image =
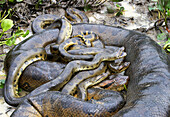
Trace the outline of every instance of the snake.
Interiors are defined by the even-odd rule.
[[[27,60],[25,53],[27,53],[31,52],[31,53],[36,56],[33,58],[40,58],[40,60],[44,60],[40,57],[44,55],[44,59],[46,59],[46,53],[44,49],[45,46],[53,42],[57,42],[58,37],[60,37],[59,34],[60,34],[58,29],[48,29],[48,31],[44,31],[37,33],[31,37],[25,40],[19,44],[14,47],[7,55],[5,62],[6,66],[5,70],[7,71],[7,77],[6,82],[4,88],[4,97],[6,102],[11,105],[16,106],[22,102],[25,99],[31,96],[36,95],[42,92],[53,89],[58,90],[65,84],[67,83],[73,73],[78,71],[85,70],[93,69],[99,66],[102,61],[112,61],[116,59],[121,58],[126,56],[126,52],[121,52],[125,49],[124,48],[120,48],[120,50],[114,53],[108,53],[106,56],[106,53],[101,54],[103,53],[96,54],[92,62],[82,61],[74,61],[69,63],[64,70],[61,75],[54,80],[51,81],[41,86],[34,90],[29,94],[23,97],[18,97],[17,92],[13,91],[14,87],[16,87],[13,82],[15,78],[15,76],[19,71],[22,65],[25,64],[25,60]],[[27,62],[30,64],[26,64],[27,66],[32,63],[38,60],[35,60],[31,59],[31,62]],[[43,51],[43,55],[41,51],[40,52],[38,57],[38,54],[33,52],[37,52],[37,50],[41,50]],[[21,64],[20,66],[19,66],[12,62],[16,61]],[[61,22],[59,22],[65,20],[61,18],[58,20],[60,25]],[[53,34],[47,37],[45,36],[50,34],[49,33],[53,33]],[[29,53],[27,57],[30,57]],[[22,74],[20,72],[20,74],[17,78]],[[19,81],[15,81],[17,85],[17,83]],[[58,42],[63,42],[59,39],[60,41]],[[21,71],[25,70],[23,69],[23,67]],[[65,21],[63,22],[67,24]],[[64,25],[63,23],[62,26]],[[80,33],[75,33],[78,34]],[[64,38],[63,41],[65,40]],[[46,87],[45,89],[43,88]]]
[[[55,66],[56,67],[57,67],[55,63],[54,66],[52,63],[46,62],[40,62],[34,63],[34,67],[32,67],[32,69],[31,71],[31,66],[30,68],[29,65],[27,70],[26,68],[26,72],[20,80],[20,86],[25,90],[30,92],[31,91],[37,87],[53,79],[54,79],[54,74],[49,71],[50,70],[54,71],[51,69]],[[92,75],[98,74],[100,73],[95,70],[90,70],[92,71],[84,71],[81,73],[79,73],[66,84],[63,89],[65,90],[65,93],[73,95],[76,89],[76,85],[83,80],[87,78]],[[83,54],[83,55],[87,54],[94,55],[100,52],[102,52],[106,51],[106,50],[111,52],[111,47],[101,48],[104,46],[100,46],[100,48],[93,47],[81,49],[71,50],[68,51],[68,53],[73,54]],[[44,65],[46,65],[48,70],[47,70],[47,71],[43,68],[42,67],[43,73],[39,73],[45,75],[38,75],[39,72],[41,72],[39,68],[41,68],[42,64],[45,67]],[[52,48],[54,49],[56,46],[55,44]],[[62,70],[57,69],[55,69],[60,71],[60,74]],[[122,66],[127,68],[129,66]],[[29,72],[32,71],[31,73],[32,74],[31,76]],[[116,50],[112,49],[114,51],[116,51],[117,47],[116,46]],[[116,59],[115,62],[118,60],[120,59]],[[50,75],[50,73],[53,74],[53,75]],[[36,66],[38,67],[36,70]],[[58,73],[55,74],[59,75]],[[57,48],[58,50],[58,45]],[[97,68],[98,69],[101,67]],[[100,72],[102,73],[101,70]],[[40,79],[41,77],[41,81]],[[109,49],[106,49],[107,48]],[[33,77],[34,76],[36,77]],[[33,81],[35,82],[32,82]]]
[[[81,45],[81,41],[80,43],[81,39],[79,38],[75,38],[77,37],[70,39],[69,39],[65,41],[59,45],[59,51],[60,53],[64,58],[65,59],[69,61],[74,60],[78,59],[76,60],[82,59],[87,60],[93,58],[93,55],[73,55],[68,53],[67,50],[69,47],[69,46],[74,45]]]
[[[95,85],[99,83],[105,79],[110,75],[110,73],[108,70],[106,73],[104,72],[101,74],[97,76],[95,76],[91,78],[87,79],[84,81],[83,81],[79,84],[78,85],[77,89],[78,87],[78,97],[81,98],[81,99],[86,101],[88,96],[87,93],[88,86],[89,87]]]
[[[17,58],[17,55],[16,57],[11,54],[12,53],[16,51],[19,51],[23,49],[28,50],[32,49],[34,47],[45,47],[50,41],[51,42],[55,42],[58,36],[58,29],[50,29],[47,31],[45,31],[41,33],[37,34],[36,34],[33,36],[27,39],[16,46],[8,53],[5,62],[6,60],[5,65],[6,67],[5,69],[7,70],[4,71],[8,71],[7,73],[12,73],[10,72],[9,72],[10,70],[6,69],[7,68],[9,68],[9,65],[12,72],[14,70],[12,69],[18,68],[16,67],[12,67],[11,63],[14,58]],[[11,94],[13,91],[13,87],[12,89],[13,83],[8,83],[9,82],[13,82],[13,78],[7,78],[10,76],[7,74],[7,77],[4,89],[4,96],[7,103],[11,105],[18,105],[20,101],[19,100],[23,100],[21,99],[23,98],[17,98],[13,95]],[[82,28],[81,25],[88,25],[86,24],[80,24],[80,26],[79,26],[76,24],[72,26],[73,30],[72,36],[73,35],[75,35],[81,32],[76,32],[75,29],[78,31],[80,30],[75,28]],[[91,24],[91,25],[85,27],[90,27],[90,29],[96,29],[98,27],[100,30],[100,25],[97,25],[97,27],[96,26]],[[100,36],[103,36],[98,34],[101,34],[94,31],[96,30],[92,31],[96,33]],[[44,35],[48,35],[49,33],[53,35],[49,35],[48,38]],[[9,87],[9,84],[11,84],[12,85],[10,89]],[[13,101],[13,100],[17,100],[19,101]],[[49,41],[48,43],[48,40],[46,39],[49,39]],[[34,42],[35,44],[35,45],[33,44]],[[14,73],[16,72],[13,72],[13,74]],[[115,31],[114,29],[113,31]],[[75,34],[74,32],[75,30]],[[13,75],[12,77],[14,77]],[[12,103],[14,102],[14,104]],[[75,26],[77,27],[74,27]],[[42,36],[39,36],[40,35]],[[17,72],[16,73],[17,75]]]
[[[70,94],[73,95],[77,87],[76,86],[81,82],[86,79],[90,77],[94,77],[94,75],[99,75],[105,71],[102,72],[103,65],[101,64],[97,69],[89,71],[84,71],[79,73],[75,76],[66,84],[62,90],[62,92],[66,94]],[[74,54],[78,55],[76,54],[80,55],[78,54],[82,55],[91,54],[89,55],[94,55],[98,53],[105,52],[105,51],[114,52],[114,51],[109,50],[111,49],[101,48],[92,47],[83,49],[70,50],[69,52],[74,55]],[[128,62],[127,61],[127,65],[126,62],[124,64],[126,65],[121,65],[116,69],[114,69],[114,73],[116,71],[120,73],[121,72],[128,68],[128,67],[130,63]],[[122,57],[121,59],[120,57],[121,62],[123,61]],[[118,60],[120,59],[117,59],[114,61]],[[109,65],[109,67],[111,63],[112,64],[111,62]],[[104,71],[106,69],[105,67]],[[112,70],[113,72],[113,67]],[[99,74],[98,72],[99,70]]]
[[[55,17],[54,15],[50,15],[46,14],[45,16],[41,16],[35,19],[32,26],[33,31],[36,33],[35,35],[28,38],[17,45],[8,53],[5,59],[5,66],[4,68],[7,74],[6,83],[4,84],[10,84],[9,86],[5,85],[4,92],[4,96],[7,102],[11,103],[12,106],[13,104],[9,101],[15,99],[16,99],[21,96],[18,95],[18,82],[19,78],[26,67],[35,61],[44,60],[47,58],[47,54],[44,48],[49,44],[52,43],[62,43],[65,39],[69,38],[72,32],[72,26],[68,20],[64,17]],[[51,23],[52,20],[55,24],[48,27],[49,29],[49,31],[43,31],[43,25],[47,23]],[[54,34],[48,37],[45,36],[49,34],[50,33],[54,33]],[[40,34],[42,35],[40,36],[36,36]],[[60,30],[58,34],[58,29]],[[10,98],[13,97],[13,99]]]
[[[75,8],[67,8],[65,14],[66,17],[73,23],[79,23],[84,22],[85,23],[89,23],[89,21],[88,17],[84,14],[85,13]]]
[[[48,14],[40,15],[34,19],[34,21],[32,23],[32,29],[34,33],[38,33],[43,31],[44,30],[52,28],[55,28],[51,25],[49,24],[52,24],[53,23],[62,17],[63,18],[68,21],[67,19],[69,19],[69,23],[74,24],[74,22],[79,22],[80,24],[80,21],[84,23],[89,23],[89,19],[88,18],[85,14],[85,13],[77,9],[73,8],[68,8],[64,11],[66,11],[65,13],[65,17],[61,16],[61,17],[56,15]],[[46,28],[45,27],[46,25],[49,25],[51,26],[50,27]],[[59,25],[55,25],[55,27],[58,26],[59,28],[61,24],[57,24]],[[65,24],[64,26],[66,26]]]
[[[115,64],[113,64],[113,62],[109,64],[109,66],[110,70],[111,70],[115,73],[119,73],[126,70],[129,66],[130,64],[130,62],[124,62],[120,64],[115,66]]]
[[[36,46],[44,47],[45,47],[46,43],[47,45],[47,40],[45,36],[48,31],[43,32],[41,34],[42,38],[38,39],[41,40],[43,42],[44,40],[44,43],[40,46],[40,42],[39,44],[37,40],[36,35],[34,36],[30,39],[28,39],[22,42],[18,45],[15,47],[13,47],[17,49],[14,49],[10,52],[15,51],[20,51],[20,48],[21,50],[23,46],[23,49],[28,48],[30,48],[31,50],[31,48],[35,46],[35,47],[39,48]],[[5,85],[4,91],[4,95],[6,102],[7,102],[12,105],[18,105],[20,101],[21,99],[22,101],[22,97],[20,98],[15,97],[15,96],[13,93],[11,96],[11,92],[13,92],[13,83],[9,83],[12,85],[10,89],[9,86],[10,85]],[[49,32],[53,33],[52,32],[53,30],[55,32],[53,32],[56,36],[52,35],[51,34],[52,38],[50,37],[49,36],[50,41],[55,42],[52,39],[56,38],[58,36],[57,32],[59,31],[56,29],[52,29],[50,30],[49,28]],[[10,62],[8,60],[9,57],[11,59],[18,58],[11,55],[13,54],[8,54],[6,58],[7,59],[5,60],[9,62],[5,62],[6,63],[8,63],[6,66],[9,66]],[[7,82],[12,81],[10,80],[14,78],[8,78],[9,77],[13,77],[15,76],[10,76],[7,74],[7,79],[5,84],[10,84]],[[17,68],[18,67],[13,67],[13,65],[11,65],[11,69],[13,69]],[[36,41],[37,42],[35,45],[31,45],[33,44],[31,43]],[[29,50],[29,49],[25,49],[27,50]],[[27,46],[30,45],[29,47]],[[10,73],[12,72],[7,72]],[[75,33],[74,35],[76,35]],[[14,70],[10,70],[12,71]],[[27,44],[29,45],[26,45]],[[14,100],[16,101],[13,101]]]
[[[84,71],[80,72],[73,77],[62,89],[61,92],[67,94],[74,95],[75,92],[78,84],[84,80],[90,78],[90,77],[94,77],[103,73],[107,68],[106,63],[102,62],[99,67],[93,70],[88,71]]]
[[[93,117],[102,116],[106,116],[110,117],[111,116],[124,105],[125,102],[122,95],[118,92],[114,92],[109,90],[103,90],[95,88],[88,89],[88,95],[90,99],[88,100],[90,101],[83,101],[70,95],[66,95],[58,91],[50,91],[43,93],[40,94],[36,97],[32,97],[29,99],[24,101],[14,112],[11,116],[14,117],[20,116],[22,117],[26,116],[35,117],[43,117],[41,116],[50,117],[70,117],[68,116],[78,117],[83,116],[81,117],[95,116]],[[76,106],[82,106],[80,107],[76,108],[78,107]],[[74,100],[74,103],[71,102]]]
[[[69,62],[66,66],[64,70],[58,77],[51,81],[43,85],[42,85],[31,92],[30,94],[32,93],[36,93],[37,95],[37,93],[42,91],[44,92],[50,90],[58,90],[64,86],[70,79],[73,73],[84,70],[88,70],[93,69],[98,67],[102,61],[112,61],[116,59],[121,58],[126,56],[126,53],[122,51],[125,49],[123,47],[119,49],[120,50],[113,53],[108,52],[102,53],[100,53],[96,54],[92,61],[76,60]]]
[[[168,53],[170,52],[170,44],[168,43],[164,45],[163,49]]]
[[[59,75],[61,74],[65,67],[67,63],[61,62],[60,60],[60,62],[44,61],[38,61],[36,62],[35,62],[30,65],[26,68],[22,74],[20,79],[19,80],[19,87],[20,87],[24,90],[28,92],[30,92],[38,87],[43,84],[53,79]]]
[[[74,24],[72,28],[73,30],[72,35],[77,34],[81,31],[92,31],[98,35],[106,46],[115,46],[113,45],[121,46],[125,46],[127,54],[126,59],[131,62],[131,66],[127,69],[126,74],[130,76],[130,80],[127,91],[127,100],[125,106],[119,111],[115,115],[106,113],[111,112],[103,107],[107,106],[113,106],[115,101],[116,97],[110,96],[113,101],[109,100],[107,104],[103,102],[97,101],[95,105],[89,102],[85,102],[73,97],[69,95],[66,95],[57,91],[51,91],[37,95],[37,96],[26,99],[16,110],[13,114],[13,116],[35,116],[34,114],[41,116],[45,116],[49,115],[54,116],[89,116],[113,116],[117,117],[124,116],[144,116],[148,117],[153,115],[154,116],[168,116],[169,102],[169,90],[168,90],[170,82],[169,81],[170,74],[169,69],[170,58],[161,48],[158,44],[149,37],[143,34],[133,31],[121,28],[106,25],[96,24],[81,24]],[[108,90],[104,90],[105,94],[108,95]],[[53,34],[55,33],[49,33],[49,36]],[[52,112],[51,108],[55,109]],[[56,30],[55,34],[58,33]],[[91,99],[96,99],[95,97]],[[114,110],[113,108],[110,110]]]
[[[110,75],[106,80],[101,81],[98,85],[94,85],[93,88],[103,88],[109,90],[117,91],[121,91],[125,88],[124,85],[126,85],[128,80],[129,80],[129,76],[127,76],[119,74],[114,74]]]
[[[34,67],[32,67],[32,68],[28,66],[28,68],[24,73],[23,78],[21,77],[20,81],[20,85],[23,89],[27,91],[31,91],[37,87],[55,78],[53,76],[55,74],[52,72],[48,72],[50,69],[51,71],[54,67],[58,69],[55,69],[60,71],[59,72],[61,73],[63,70],[64,69],[59,70],[59,69],[57,65],[56,67],[56,64],[52,65],[54,64],[47,62],[42,62],[34,63]],[[99,67],[94,70],[87,71],[83,71],[79,73],[75,76],[66,84],[62,90],[63,93],[69,94],[73,95],[76,90],[76,86],[82,81],[85,79],[86,79],[95,75],[99,75],[106,69],[106,65],[104,68],[103,64],[102,66],[103,62]],[[86,48],[81,50],[77,49],[80,51],[74,50],[69,50],[74,52],[70,54],[76,53],[77,54],[90,54],[95,55],[96,53],[100,53],[106,51],[106,50],[112,52],[110,49],[103,48],[89,47],[91,48]],[[45,76],[43,75],[38,75],[41,69],[39,69],[42,65],[42,70],[46,73],[42,73],[40,74],[45,74]],[[34,75],[38,77],[36,79],[36,77],[31,79],[28,77],[30,77],[34,76]],[[29,71],[33,71],[31,73],[32,75],[30,76],[29,73],[30,75]],[[122,66],[125,67],[127,70],[128,66],[127,66]],[[54,76],[60,75],[57,73],[55,73],[56,75]],[[49,69],[47,71],[43,68]],[[115,62],[118,60],[120,59],[116,59]],[[122,61],[124,59],[121,59],[121,63]],[[36,70],[36,66],[38,67]],[[51,74],[49,73],[53,74],[53,75],[49,75]],[[50,76],[49,78],[48,80],[48,76]],[[62,65],[63,67],[62,63],[60,66]],[[41,80],[38,79],[42,78],[41,79]],[[121,72],[120,70],[119,72]],[[118,72],[118,69],[117,70]],[[33,81],[35,82],[32,82]]]
[[[36,61],[40,60],[44,60],[47,58],[47,54],[45,50],[45,47],[49,44],[57,41],[58,38],[60,42],[64,41],[64,39],[63,34],[59,33],[58,34],[58,29],[52,29],[54,30],[44,31],[40,32],[41,36],[38,35],[38,33],[28,38],[17,45],[8,53],[5,59],[4,68],[5,72],[6,70],[7,75],[4,88],[4,96],[8,103],[12,105],[14,105],[11,103],[11,99],[19,99],[17,98],[21,96],[18,95],[18,80],[21,75],[22,71],[30,64]],[[65,29],[65,25],[67,25],[66,27],[70,27],[69,29],[71,29],[71,26],[70,24],[69,26],[67,20],[62,19],[64,18],[60,18],[56,20],[60,22],[57,23],[55,22],[56,25],[60,24],[62,22],[60,29],[62,31]],[[67,30],[63,32],[67,37],[70,33],[70,30]],[[54,34],[47,37],[45,36],[49,34],[50,33],[54,33]],[[63,27],[64,29],[62,29]]]

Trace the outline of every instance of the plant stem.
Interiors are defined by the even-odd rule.
[[[3,19],[1,20],[0,21],[1,22],[6,19],[6,18],[10,13],[11,9],[9,9],[9,11],[7,15],[3,17],[2,15]],[[5,10],[5,12],[6,12],[6,11]]]
[[[4,31],[3,31],[0,36],[0,39],[4,33]]]

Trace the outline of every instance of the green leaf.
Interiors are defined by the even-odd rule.
[[[149,11],[156,10],[158,8],[154,7],[148,7]]]
[[[1,79],[0,82],[0,83],[5,84],[5,79]]]
[[[3,89],[4,85],[5,84],[0,84],[0,89]]]
[[[158,4],[157,5],[157,9],[158,9],[163,12],[164,9],[162,5]]]
[[[161,45],[161,42],[156,42],[160,45]]]
[[[86,5],[84,8],[85,13],[86,12],[89,11],[93,10],[92,9],[91,5]]]
[[[162,40],[166,38],[167,37],[166,33],[161,33],[157,35],[157,39],[160,40]]]
[[[29,33],[29,30],[27,30],[25,34],[22,35],[22,37],[26,37]]]
[[[10,19],[4,19],[1,24],[1,28],[2,28],[4,32],[12,28],[13,26],[14,25],[12,20]]]
[[[117,7],[120,7],[120,5],[116,4]]]
[[[162,8],[160,9],[165,9],[170,8],[170,1],[168,0],[160,0],[157,2],[157,6],[160,7]]]
[[[168,18],[170,16],[170,12],[167,8],[166,10]]]
[[[7,0],[10,2],[14,3],[16,1],[14,0]]]
[[[2,79],[0,81],[0,88],[2,89],[4,87],[5,81],[6,80]]]
[[[125,84],[124,83],[124,87],[127,92],[127,88]]]
[[[16,2],[22,2],[24,0],[16,0]]]
[[[1,54],[0,57],[1,57],[7,54]]]
[[[170,46],[170,39],[167,39],[169,40],[164,43],[167,44],[169,43]]]
[[[120,10],[121,12],[124,11],[124,7],[120,7]]]
[[[6,41],[6,45],[11,46],[15,44],[16,38],[17,37],[12,37]]]
[[[24,31],[22,30],[17,30],[13,35],[13,36],[17,36],[18,37],[24,34]]]
[[[4,0],[0,0],[0,4],[3,4],[7,1]]]

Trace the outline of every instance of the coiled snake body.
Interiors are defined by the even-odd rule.
[[[18,97],[17,93],[18,81],[22,71],[30,64],[35,61],[39,60],[43,60],[46,59],[46,53],[44,47],[50,43],[55,42],[59,39],[58,43],[62,42],[64,41],[66,37],[62,35],[70,36],[72,27],[66,19],[60,18],[53,23],[56,24],[49,28],[53,28],[55,27],[60,28],[60,33],[58,33],[58,29],[50,29],[47,31],[43,31],[39,33],[38,33],[22,42],[14,47],[7,55],[5,61],[5,68],[4,68],[7,73],[6,84],[5,82],[4,92],[4,96],[7,103],[15,106],[19,104],[21,100],[22,100],[28,96],[22,97]],[[67,73],[71,73],[70,74],[67,79],[58,78],[60,79],[58,81],[64,80],[62,81],[68,80],[71,75],[73,73],[80,70],[97,68],[96,67],[104,60],[114,60],[120,57],[120,58],[125,56],[124,52],[121,51],[124,49],[120,48],[122,49],[116,54],[112,56],[112,55],[105,58],[105,56],[103,53],[103,58],[99,58],[100,54],[98,55],[99,54],[95,55],[99,57],[93,59],[94,61],[89,63],[87,62],[79,62],[81,61],[70,62],[69,65],[71,69],[67,70],[66,69]],[[73,36],[81,33],[80,31],[79,33],[73,34]],[[32,62],[27,61],[29,58]],[[49,33],[53,33],[50,36]],[[57,89],[60,89],[59,85]],[[83,31],[81,32],[85,32],[87,31]],[[48,37],[45,35],[49,35]],[[24,65],[25,67],[21,67]],[[119,54],[123,53],[122,54],[122,55]],[[65,75],[67,74],[62,74]]]
[[[152,92],[154,95],[148,92],[144,94],[144,96],[137,94],[138,90],[141,94],[142,93],[149,89],[154,89],[156,85],[163,86],[161,81],[155,84],[158,78],[160,79],[164,78],[164,80],[167,79],[170,74],[168,71],[168,61],[164,54],[156,49],[154,48],[161,48],[154,42],[149,38],[143,35],[136,32],[110,26],[103,25],[87,24],[75,24],[71,26],[73,30],[72,35],[80,34],[80,31],[87,31],[85,30],[91,31],[98,35],[104,43],[105,45],[112,46],[112,45],[125,46],[128,53],[128,60],[134,65],[128,69],[128,74],[132,77],[130,86],[130,90],[128,90],[134,97],[134,94],[138,96],[131,98],[132,96],[128,95],[128,101],[125,108],[122,109],[116,116],[121,116],[126,114],[130,116],[136,115],[145,116],[153,115],[155,111],[156,112],[155,108],[150,107],[150,106],[146,109],[140,105],[144,105],[143,100],[149,105],[153,102],[163,111],[159,111],[161,116],[166,116],[165,112],[168,110],[168,100],[167,104],[161,102],[161,96]],[[8,93],[12,91],[12,86],[10,86],[12,81],[9,78],[10,75],[7,75],[7,79],[4,90],[5,101],[12,105],[18,105],[22,99],[24,101],[18,109],[14,112],[13,116],[24,114],[22,111],[26,107],[31,108],[30,111],[27,108],[25,115],[29,114],[29,115],[37,113],[41,116],[51,115],[62,116],[62,114],[65,116],[100,116],[100,115],[104,117],[105,113],[96,107],[103,109],[98,102],[95,105],[95,109],[93,105],[74,98],[70,96],[63,94],[59,92],[47,92],[40,95],[41,91],[39,92],[35,90],[31,93],[24,97],[19,99],[8,96],[7,92]],[[14,48],[7,56],[6,70],[8,74],[9,73],[16,69],[16,65],[12,64],[14,58],[18,58],[17,57],[21,51],[22,53],[24,49],[28,50],[32,48],[44,47],[49,42],[54,42],[58,36],[58,29],[52,29],[43,32],[39,34],[35,35],[29,40],[28,39],[20,44],[14,47]],[[154,60],[150,61],[152,57],[147,55],[145,51],[144,47],[148,50],[152,51],[152,56],[154,53],[154,57],[157,62],[158,67],[162,66],[161,69],[155,68],[158,70],[154,71],[155,67],[153,65],[153,61]],[[51,108],[59,107],[61,114],[55,114],[58,112],[51,111],[45,108],[41,108],[40,104],[48,104],[42,107],[48,107],[47,105],[53,104]],[[151,75],[155,78],[153,84],[149,87],[143,87],[148,83],[149,85],[151,81],[147,82]],[[164,90],[167,88],[163,87],[163,89],[156,88],[155,92],[162,92],[159,90]],[[32,47],[31,48],[32,42],[36,43],[36,46]],[[49,39],[47,42],[45,35],[48,35]],[[37,97],[32,97],[36,91]],[[167,91],[164,95],[168,96],[169,92]],[[162,70],[161,75],[157,71]],[[153,100],[155,96],[156,94],[156,100]],[[51,102],[48,102],[48,99],[51,99]],[[152,70],[148,70],[151,66]],[[153,72],[157,74],[153,76]],[[33,106],[30,106],[30,101]],[[51,83],[53,86],[53,82],[50,82],[49,84]],[[48,96],[51,98],[44,98]],[[138,103],[131,103],[136,101]],[[130,43],[133,46],[129,46]],[[139,49],[140,46],[143,49]],[[41,90],[43,90],[47,87],[45,87]],[[67,106],[71,104],[71,107]],[[103,112],[103,116],[100,112]],[[23,99],[29,98],[26,100]],[[14,55],[14,57],[10,56]],[[108,110],[105,112],[109,112]],[[21,59],[18,60],[21,61]],[[12,102],[15,101],[15,103]],[[35,102],[38,101],[38,103]]]

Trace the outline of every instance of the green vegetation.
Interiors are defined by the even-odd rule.
[[[43,3],[43,0],[38,0],[38,1],[35,5],[35,9],[38,10],[40,5]]]
[[[117,11],[116,16],[120,17],[118,16],[123,15],[124,7],[120,6],[121,5],[116,4],[116,6],[118,10],[118,13]]]
[[[5,36],[11,34],[11,33],[7,32],[14,26],[13,20],[9,19],[6,19],[10,17],[8,16],[12,16],[12,9],[10,9],[6,12],[5,10],[4,12],[0,11],[0,23],[2,30],[2,32],[0,32],[0,46],[5,45],[11,46],[15,44],[16,38],[21,37],[19,36],[25,37],[29,34],[29,30],[26,31],[26,33],[18,27],[18,29],[12,33],[12,37],[11,35],[9,38],[5,38]],[[0,82],[0,88],[3,88],[4,84],[5,84],[5,80],[3,79],[1,79]],[[0,4],[4,3],[3,4],[6,2],[1,1]],[[1,54],[0,56],[4,56],[6,54]]]
[[[19,36],[26,37],[29,33],[28,29],[26,32],[26,33],[18,27],[18,28],[19,29],[14,32],[13,33],[11,37],[7,38],[4,38],[2,41],[2,36],[3,36],[9,33],[5,33],[14,26],[13,21],[11,19],[7,19],[8,16],[13,14],[11,14],[12,9],[9,9],[7,15],[6,14],[5,16],[6,12],[5,10],[2,14],[2,11],[0,11],[0,22],[2,30],[2,32],[0,32],[0,40],[1,38],[0,42],[0,46],[5,44],[9,46],[11,46],[15,44],[16,38],[21,37]]]
[[[0,3],[1,4],[3,4],[7,2],[5,0],[1,0]]]
[[[156,1],[157,3],[158,4],[154,7],[149,7],[150,12],[151,11],[154,10],[158,11],[158,17],[159,19],[157,20],[159,21],[155,22],[155,26],[155,28],[160,28],[158,29],[162,32],[161,33],[157,35],[157,39],[160,40],[167,38],[169,39],[165,42],[165,43],[164,47],[162,48],[164,48],[166,52],[170,52],[170,37],[168,37],[168,34],[160,29],[161,28],[157,27],[157,23],[158,22],[161,21],[165,22],[165,28],[169,34],[170,32],[170,30],[167,23],[168,17],[170,21],[170,1],[168,0],[153,0],[151,1]]]
[[[110,13],[114,13],[116,15],[114,16],[120,17],[118,16],[123,15],[124,9],[126,9],[118,4],[115,4],[117,5],[113,8],[114,7],[107,7],[107,12]],[[124,0],[122,0],[110,0],[113,2],[120,2]]]
[[[125,84],[124,83],[124,88],[127,92],[127,88]]]
[[[2,89],[3,88],[5,83],[5,79],[1,79],[0,82],[0,89]]]

